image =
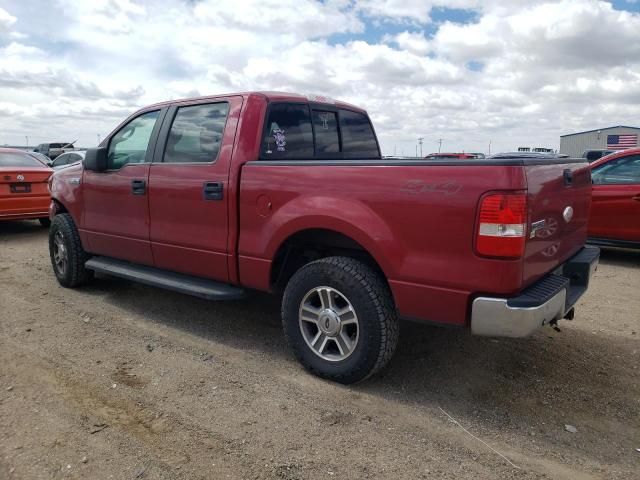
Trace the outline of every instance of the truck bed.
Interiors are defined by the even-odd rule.
[[[387,278],[400,312],[405,317],[464,326],[468,321],[468,307],[474,296],[484,293],[515,295],[574,254],[585,243],[590,184],[585,161],[578,159],[516,159],[450,160],[382,159],[360,160],[293,160],[248,162],[242,168],[240,186],[240,236],[238,245],[240,282],[246,286],[263,289],[269,288],[271,261],[278,248],[292,233],[305,229],[324,229],[342,234],[352,239],[373,256]],[[533,222],[545,220],[546,230],[527,240],[524,257],[516,259],[485,258],[474,251],[479,201],[487,192],[526,192],[528,200],[528,227]],[[570,204],[574,212],[570,223],[562,219],[563,209]],[[565,185],[564,171],[571,172],[572,185]]]

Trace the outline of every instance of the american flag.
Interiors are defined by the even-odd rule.
[[[607,135],[607,149],[622,150],[636,146],[638,138],[637,134],[623,134],[619,135]]]

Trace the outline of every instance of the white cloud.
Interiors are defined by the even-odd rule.
[[[414,154],[417,137],[426,137],[425,150],[437,149],[436,139],[443,138],[446,150],[485,151],[490,138],[495,149],[510,150],[520,145],[557,147],[559,134],[611,124],[637,124],[636,106],[640,95],[640,15],[615,10],[610,3],[596,0],[529,1],[431,0],[426,1],[272,0],[234,2],[166,0],[153,1],[101,0],[93,2],[33,0],[41,3],[28,11],[23,2],[9,1],[0,14],[0,143],[20,143],[26,134],[36,141],[79,137],[82,144],[89,145],[139,106],[171,98],[254,89],[276,89],[327,94],[368,108],[386,153]],[[477,18],[471,23],[431,23],[432,7],[472,8]],[[50,18],[58,19],[52,29]]]

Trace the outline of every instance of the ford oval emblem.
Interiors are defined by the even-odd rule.
[[[574,212],[572,207],[571,206],[567,206],[564,210],[563,213],[563,217],[565,221],[565,222],[569,223],[571,221]]]
[[[18,174],[16,177],[17,181],[21,181],[20,182],[24,181],[25,178],[24,177],[22,174]]]

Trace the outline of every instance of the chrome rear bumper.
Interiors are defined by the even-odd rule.
[[[590,279],[597,267],[599,259],[599,249],[595,247],[586,247],[553,272],[526,289],[518,296],[509,298],[479,297],[472,302],[471,330],[474,335],[513,337],[525,337],[530,335],[542,326],[564,318],[587,289]]]

